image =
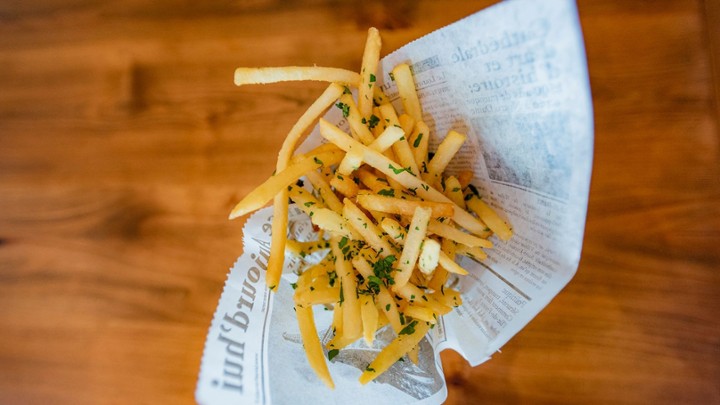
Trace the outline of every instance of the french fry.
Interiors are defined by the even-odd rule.
[[[408,305],[403,311],[404,315],[415,319],[433,324],[437,322],[433,311],[429,308],[420,306],[412,305]]]
[[[457,178],[460,183],[462,188],[464,189],[471,183],[474,176],[473,172],[469,170],[463,170],[458,173],[458,174]]]
[[[448,255],[441,251],[439,257],[439,264],[449,272],[461,275],[466,275],[469,273],[461,267],[451,258]]]
[[[460,244],[457,248],[456,253],[470,258],[478,261],[483,260],[487,258],[487,254],[481,248],[477,247],[468,247]]]
[[[234,81],[235,85],[239,86],[251,84],[264,84],[288,81],[318,81],[343,83],[356,88],[360,82],[360,76],[358,73],[343,69],[327,67],[305,67],[293,66],[291,67],[274,67],[254,68],[240,67],[235,70],[234,77]]]
[[[323,383],[330,388],[334,390],[334,384],[329,372],[315,324],[312,307],[296,305],[295,310],[302,339],[308,361],[311,367],[315,372]]]
[[[314,211],[314,215],[310,217],[313,224],[337,237],[344,237],[352,239],[359,239],[361,236],[348,224],[347,220],[337,213],[327,208],[319,208]]]
[[[427,165],[428,172],[422,176],[425,181],[430,184],[437,184],[440,180],[440,175],[445,169],[448,164],[452,159],[466,140],[466,136],[455,131],[451,130],[440,144],[434,156]]]
[[[492,248],[493,246],[491,241],[468,234],[448,224],[439,222],[438,220],[431,220],[429,227],[429,232],[433,233],[439,236],[465,245],[469,247],[477,247]]]
[[[271,177],[241,200],[231,212],[229,218],[234,219],[260,208],[282,191],[288,186],[294,183],[303,175],[324,165],[330,165],[338,163],[344,154],[338,151],[332,151],[308,156],[297,163],[289,166],[284,170]]]
[[[417,121],[414,129],[408,140],[410,146],[417,165],[421,174],[423,173],[427,173],[427,166],[428,148],[430,135],[430,131],[426,124],[422,121]]]
[[[419,175],[419,170],[411,149],[406,140],[401,138],[393,144],[392,149],[397,158],[397,162],[401,164],[405,168],[415,175]],[[383,117],[388,123],[388,128],[395,126],[395,127],[402,128],[393,106],[390,103],[379,106],[379,107]]]
[[[399,124],[401,127],[404,133],[408,136],[408,141],[410,135],[413,131],[415,125],[415,121],[410,115],[406,114],[401,114],[398,118]]]
[[[354,101],[351,94],[343,94],[340,98],[340,103],[338,104],[343,110],[343,115],[345,115],[353,133],[356,134],[359,141],[366,145],[370,145],[375,139],[375,138],[367,126],[363,121],[367,122],[359,110]]]
[[[512,231],[508,225],[497,214],[490,206],[486,204],[479,198],[473,194],[468,201],[466,201],[467,206],[480,217],[495,234],[503,241],[508,241],[512,236]]]
[[[392,126],[385,129],[369,146],[371,148],[379,152],[384,152],[397,142],[401,140],[404,135],[403,129],[393,126]]]
[[[346,259],[343,250],[348,241],[347,238],[342,239],[334,236],[330,241],[333,254],[335,257],[335,264],[337,275],[340,280],[340,297],[338,303],[343,309],[343,335],[348,338],[359,338],[362,334],[362,326],[359,303],[356,292],[357,290],[357,280],[353,271],[352,264]]]
[[[408,64],[403,63],[396,66],[392,71],[405,112],[417,121],[423,120],[421,107],[416,90],[415,84],[410,67]]]
[[[288,187],[288,196],[292,199],[296,206],[305,212],[308,216],[312,218],[316,210],[320,208],[326,208],[325,204],[317,199],[309,192],[301,187],[294,185]]]
[[[404,246],[407,234],[406,229],[399,223],[393,219],[389,218],[385,218],[381,221],[380,225],[384,232],[388,234],[388,235],[395,244],[400,246]]]
[[[363,329],[363,336],[366,343],[369,347],[372,347],[373,342],[378,323],[378,310],[375,305],[372,295],[361,295],[359,299]]]
[[[424,207],[418,206],[415,211],[411,221],[409,230],[407,234],[404,246],[394,274],[395,288],[402,287],[407,283],[411,276],[420,252],[421,245],[425,237],[428,223],[431,217],[431,210]]]
[[[430,201],[414,201],[387,196],[359,193],[356,198],[358,203],[362,206],[367,209],[408,216],[413,215],[417,207],[421,207],[430,209],[432,218],[452,217],[454,213],[454,205],[451,203],[438,203]]]
[[[327,206],[329,208],[338,213],[342,212],[342,203],[332,190],[330,185],[326,179],[317,171],[312,170],[305,173],[308,180],[317,191],[321,199]]]
[[[455,176],[449,176],[444,180],[445,187],[444,194],[454,203],[461,208],[465,209],[465,204],[464,197],[461,184]]]
[[[344,175],[337,173],[330,181],[330,185],[347,198],[351,198],[355,196],[358,192],[358,185],[354,182],[350,176]]]
[[[413,321],[402,330],[400,335],[384,348],[372,362],[367,367],[363,372],[359,379],[360,383],[364,385],[373,380],[378,376],[383,373],[399,359],[410,351],[414,347],[419,344],[422,339],[428,331],[430,327],[427,323],[423,322]],[[407,331],[407,333],[402,332]]]
[[[363,118],[369,118],[372,112],[373,102],[373,96],[375,92],[377,79],[376,78],[377,67],[379,62],[379,57],[381,46],[381,39],[377,28],[371,27],[368,31],[362,62],[360,83],[358,89],[358,107]]]
[[[361,152],[351,151],[353,152],[347,153],[339,165],[337,171],[337,173],[348,176],[361,167],[363,163],[363,155]]]

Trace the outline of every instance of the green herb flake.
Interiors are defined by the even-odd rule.
[[[413,147],[418,148],[420,145],[423,135],[423,133],[419,133],[418,136],[413,143]]]
[[[410,335],[414,333],[415,333],[415,326],[416,326],[418,322],[416,321],[412,321],[412,322],[403,328],[399,333],[399,335]]]
[[[376,77],[375,75],[371,73],[369,76],[369,82],[373,83],[376,82]]]
[[[383,190],[379,190],[377,194],[380,195],[385,196],[394,197],[394,189],[381,189]]]
[[[298,286],[297,283],[291,283],[291,288],[292,286],[293,290],[297,289]]]
[[[347,118],[349,115],[349,111],[350,107],[348,104],[340,102],[339,101],[336,105],[336,107],[342,110],[343,117]]]
[[[319,159],[316,157],[313,158],[313,159],[315,163],[322,166],[323,164],[323,162]]]
[[[372,116],[371,114],[369,121],[368,120],[368,125],[369,129],[372,129],[377,126],[377,125],[380,121],[379,117],[378,117],[373,114]]]
[[[306,201],[303,205],[306,207],[309,207],[315,204],[315,202],[309,201],[307,203]]]
[[[337,349],[333,349],[328,351],[328,360],[331,361],[332,361],[334,357],[335,357],[339,354],[339,350]]]
[[[406,168],[402,168],[398,169],[396,168],[391,164],[389,164],[389,168],[396,174],[399,174],[405,171],[409,172],[410,171]]]

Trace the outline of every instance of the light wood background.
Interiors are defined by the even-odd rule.
[[[241,223],[225,220],[232,205],[273,170],[273,159],[286,131],[325,85],[292,84],[238,89],[231,82],[235,66],[316,64],[358,69],[366,30],[371,24],[381,29],[386,53],[413,39],[481,9],[493,1],[293,1],[253,0],[241,1],[40,0],[0,2],[0,404],[191,404],[205,336],[229,266],[241,252]],[[716,0],[580,0],[579,7],[587,48],[596,120],[594,171],[584,250],[579,272],[566,289],[534,320],[486,364],[472,369],[455,353],[443,353],[452,404],[487,403],[720,403],[720,137],[718,132],[720,81],[720,7]]]

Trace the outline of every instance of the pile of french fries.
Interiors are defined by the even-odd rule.
[[[457,254],[481,261],[487,257],[483,249],[492,248],[491,234],[508,241],[512,234],[510,227],[485,203],[471,184],[473,173],[467,170],[447,177],[444,170],[466,140],[466,136],[454,131],[449,132],[432,155],[428,150],[430,131],[425,123],[410,65],[401,63],[392,70],[404,111],[400,114],[376,84],[381,42],[378,30],[371,28],[368,33],[360,73],[334,68],[314,67],[238,68],[235,73],[235,85],[267,83],[292,80],[318,80],[332,83],[291,128],[280,150],[274,174],[237,204],[229,218],[237,218],[260,208],[272,200],[274,205],[271,248],[266,278],[267,285],[273,290],[278,288],[286,252],[302,258],[319,251],[323,259],[305,268],[293,285],[295,308],[305,350],[311,367],[327,386],[334,387],[313,316],[313,306],[333,307],[333,337],[326,346],[328,360],[332,360],[344,347],[361,339],[371,346],[377,332],[388,325],[397,335],[363,371],[359,380],[363,384],[372,381],[405,356],[417,363],[419,342],[440,318],[462,302],[459,292],[446,286],[449,274],[466,275],[467,271],[454,262]],[[319,231],[317,240],[306,242],[287,240],[289,198],[308,215]],[[321,136],[329,141],[303,155],[294,151],[317,121]],[[340,108],[351,129],[349,134],[321,117],[332,106]],[[304,187],[301,178],[312,185],[312,190]]]

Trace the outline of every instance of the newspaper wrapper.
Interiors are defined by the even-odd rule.
[[[398,62],[411,63],[426,122],[437,137],[431,140],[432,151],[451,128],[469,136],[448,172],[471,168],[475,174],[474,182],[485,200],[512,224],[515,236],[506,243],[493,238],[495,246],[482,263],[464,259],[460,262],[471,274],[456,280],[465,304],[443,317],[420,344],[420,362],[400,361],[366,387],[357,382],[362,370],[393,337],[392,331],[379,332],[373,347],[367,347],[362,339],[342,351],[328,364],[337,388],[329,390],[316,377],[307,362],[292,305],[292,289],[289,284],[302,263],[289,257],[278,293],[270,293],[263,282],[269,249],[272,208],[261,209],[247,221],[244,231],[244,251],[231,270],[208,333],[195,397],[200,404],[312,404],[408,403],[439,404],[448,396],[438,353],[447,347],[458,351],[474,366],[487,360],[544,308],[575,274],[580,257],[590,181],[593,136],[592,109],[585,57],[575,2],[566,0],[518,0],[503,2],[414,41],[384,58],[378,80],[398,109],[402,110],[394,84],[388,73]],[[291,205],[289,236],[299,240],[315,239],[310,221],[300,210]],[[323,342],[329,341],[332,313],[319,306],[315,310],[317,327]],[[316,130],[300,148],[306,150],[322,142]],[[347,127],[338,109],[332,109],[325,118]]]

